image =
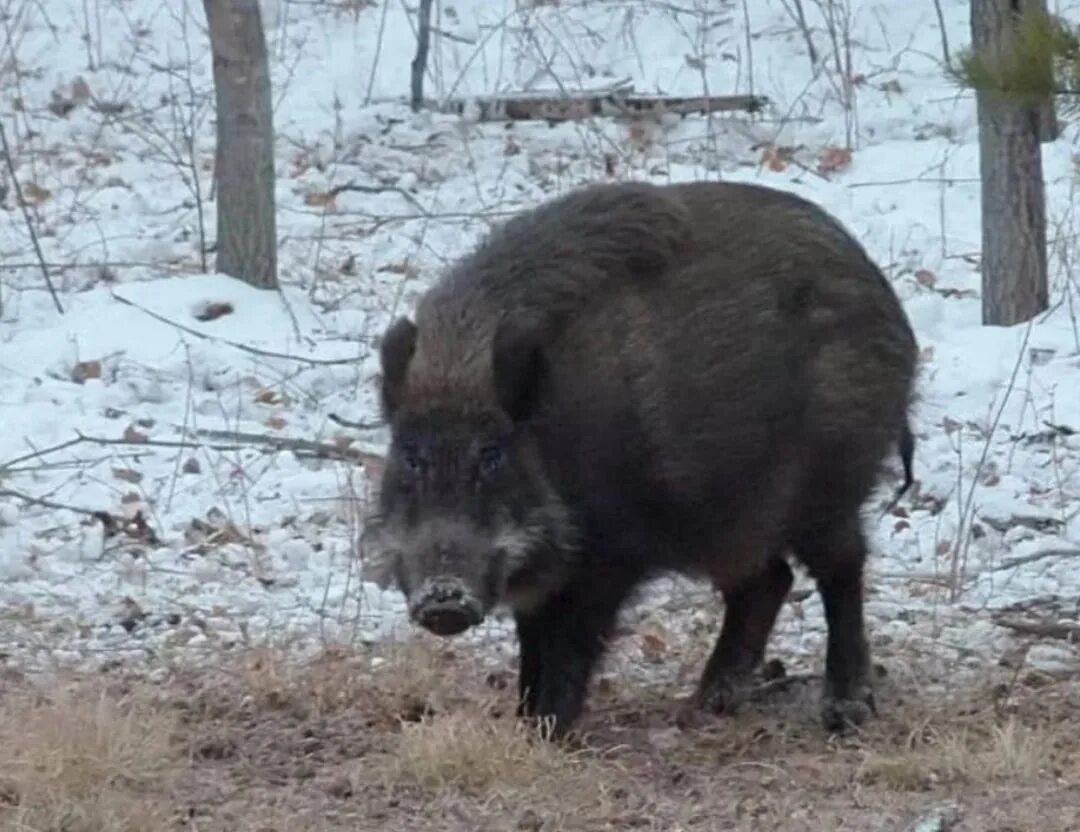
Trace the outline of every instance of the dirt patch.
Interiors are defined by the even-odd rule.
[[[392,651],[334,649],[302,662],[271,651],[251,651],[205,669],[90,677],[6,683],[0,705],[0,829],[42,832],[111,832],[177,830],[248,832],[527,830],[860,830],[950,829],[989,832],[1080,830],[1080,687],[1075,680],[1009,675],[936,698],[886,680],[881,686],[880,717],[858,735],[841,740],[824,736],[817,721],[816,684],[793,684],[729,717],[683,732],[673,725],[677,702],[662,689],[597,689],[590,701],[583,742],[576,748],[554,747],[513,718],[513,674],[493,674],[448,650],[439,652],[413,646]]]

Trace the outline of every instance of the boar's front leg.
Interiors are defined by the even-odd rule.
[[[519,613],[515,615],[519,647],[519,670],[518,687],[519,697],[517,711],[519,717],[535,715],[539,700],[543,646],[541,616],[535,615],[523,615]]]
[[[582,581],[568,587],[533,612],[515,614],[519,644],[519,715],[549,723],[546,729],[552,739],[564,738],[581,713],[592,673],[612,631],[619,609],[633,583],[589,586],[589,582]]]

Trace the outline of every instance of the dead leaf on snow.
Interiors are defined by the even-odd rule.
[[[819,173],[824,174],[837,172],[848,167],[852,160],[852,154],[851,150],[845,147],[826,147],[819,157],[817,169]]]
[[[330,192],[310,191],[305,194],[304,199],[305,205],[312,207],[331,207],[335,206],[336,194]]]
[[[418,268],[407,260],[397,262],[389,263],[378,268],[376,272],[399,274],[411,279],[416,277],[419,272]]]
[[[215,320],[226,315],[231,314],[235,311],[233,305],[228,302],[207,302],[194,312],[194,317],[198,320],[204,322]]]
[[[35,204],[39,204],[44,202],[51,198],[51,190],[32,182],[24,184],[22,190],[24,200],[28,203]]]
[[[137,430],[133,425],[129,425],[125,430],[123,436],[124,442],[135,443],[145,443],[148,439],[148,435]]]
[[[76,363],[72,369],[71,373],[71,377],[73,381],[79,384],[83,384],[90,379],[100,379],[102,376],[102,365],[100,361],[93,360]]]
[[[936,275],[932,272],[926,269],[919,269],[914,274],[915,280],[921,285],[932,290],[936,283]]]
[[[774,172],[781,172],[785,170],[791,162],[793,158],[793,150],[789,148],[770,145],[764,149],[760,160],[760,164],[764,165]]]
[[[287,397],[283,394],[277,391],[270,389],[266,389],[260,391],[256,396],[256,402],[268,405],[280,405],[289,403]]]
[[[130,468],[113,468],[112,471],[114,477],[121,480],[134,484],[141,482],[143,478],[143,474]]]

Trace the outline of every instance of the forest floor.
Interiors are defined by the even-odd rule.
[[[452,649],[414,644],[393,649],[330,649],[302,662],[268,650],[247,651],[205,667],[144,674],[119,669],[103,674],[24,678],[9,673],[0,696],[0,829],[84,832],[164,832],[170,830],[247,832],[551,830],[823,830],[941,832],[1072,832],[1080,827],[1080,682],[999,667],[944,694],[932,694],[886,677],[878,680],[878,717],[844,738],[826,736],[817,720],[818,680],[798,680],[732,714],[684,731],[674,726],[677,697],[662,687],[615,686],[608,677],[597,684],[575,744],[553,745],[513,717],[513,675],[491,671]]]
[[[970,40],[969,1],[806,0],[801,24],[790,0],[441,0],[424,90],[434,102],[504,92],[582,93],[632,84],[638,93],[767,95],[761,112],[509,123],[476,121],[476,112],[412,111],[406,100],[416,30],[416,4],[394,0],[261,0],[273,82],[279,292],[260,291],[214,271],[216,225],[214,92],[204,10],[196,0],[0,0],[0,112],[11,155],[0,176],[0,602],[0,829],[16,832],[285,832],[289,830],[787,830],[1049,832],[1080,829],[1080,240],[1077,230],[1080,125],[1064,111],[1062,136],[1041,146],[1049,224],[1050,310],[1015,328],[982,325],[980,170],[976,102],[944,68]],[[672,718],[715,640],[723,605],[707,588],[662,579],[628,608],[587,706],[584,747],[560,750],[526,735],[511,716],[515,647],[507,621],[494,620],[450,644],[429,639],[409,625],[398,593],[367,582],[357,542],[387,442],[377,405],[378,337],[442,271],[501,219],[583,183],[627,179],[667,182],[722,178],[787,188],[824,206],[851,230],[887,275],[913,325],[920,346],[914,488],[889,512],[894,475],[868,504],[867,622],[879,679],[879,718],[843,741],[823,735],[816,706],[826,633],[820,597],[800,574],[769,645],[798,683],[692,732],[675,729]],[[1078,0],[1061,0],[1054,8],[1077,21]]]

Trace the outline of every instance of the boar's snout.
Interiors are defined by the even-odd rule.
[[[481,622],[483,618],[483,607],[481,602],[459,579],[453,578],[427,579],[414,593],[410,611],[414,621],[434,634],[445,637],[456,635]]]

